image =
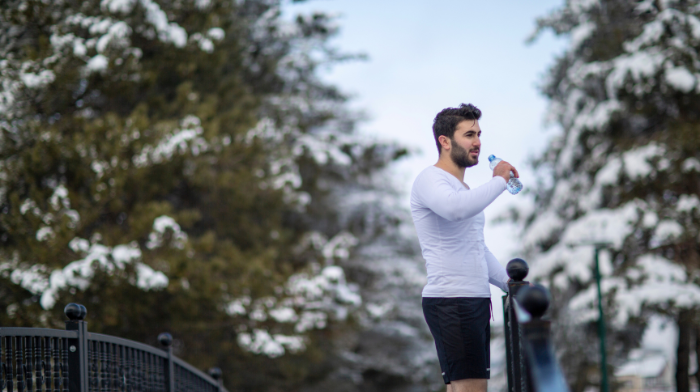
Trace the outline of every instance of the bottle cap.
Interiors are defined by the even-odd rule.
[[[488,156],[488,158],[489,162],[494,161],[492,160],[496,159],[495,155],[492,154]]]

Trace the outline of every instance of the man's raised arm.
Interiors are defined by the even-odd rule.
[[[420,184],[415,188],[420,190],[419,195],[425,205],[437,214],[445,219],[452,221],[467,219],[477,215],[496,199],[506,188],[506,182],[504,178],[497,176],[481,186],[474,189],[467,189],[465,188],[455,191],[446,178],[440,178],[425,184]]]

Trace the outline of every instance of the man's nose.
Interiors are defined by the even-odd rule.
[[[481,146],[481,142],[479,137],[477,137],[473,145],[476,147],[480,147]]]

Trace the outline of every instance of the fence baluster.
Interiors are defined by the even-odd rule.
[[[42,341],[41,337],[32,338],[34,342],[34,367],[35,387],[37,392],[41,392],[43,384],[43,378],[41,373],[42,367],[41,356],[42,358],[42,351],[41,349]]]
[[[135,382],[135,391],[142,391],[143,387],[141,377],[140,353],[137,349],[132,349],[133,359],[133,365],[132,369]]]
[[[161,372],[162,382],[162,390],[165,392],[174,392],[171,387],[173,387],[170,382],[170,377],[169,373],[171,370],[169,366],[169,362],[168,358],[160,358],[161,365],[159,368]],[[166,371],[167,368],[167,373]]]
[[[4,338],[0,337],[0,391],[4,390],[5,384],[5,372],[6,374],[5,368],[5,364],[2,360],[2,355],[3,349],[2,351],[3,346],[3,342]]]
[[[141,381],[141,390],[145,392],[151,392],[148,388],[148,369],[146,369],[146,353],[139,350],[139,378]]]
[[[13,392],[14,387],[13,380],[13,368],[12,349],[12,345],[13,337],[7,337],[6,340],[6,382],[7,392]]]
[[[167,382],[165,378],[164,366],[167,366],[164,363],[164,359],[157,356],[154,358],[155,362],[155,368],[157,372],[158,376],[158,390],[161,392],[167,392]]]
[[[24,392],[24,386],[25,388],[24,379],[25,368],[23,363],[24,351],[24,337],[16,337],[16,345],[15,347],[16,351],[15,362],[16,360],[17,388],[18,392]]]
[[[147,354],[144,352],[140,352],[140,363],[141,373],[140,371],[141,377],[142,391],[147,392],[152,392],[150,388],[149,379],[148,367],[147,360]]]
[[[124,360],[125,368],[124,370],[125,374],[125,392],[132,392],[132,387],[133,379],[131,367],[132,353],[130,348],[126,347],[124,348],[125,355],[125,362]]]
[[[32,337],[24,337],[25,343],[25,376],[27,391],[29,392],[33,392],[33,380],[32,376],[33,364],[33,350]]]
[[[195,383],[195,381],[192,374],[189,371],[188,373],[188,390],[194,392],[196,392]]]
[[[138,382],[136,374],[136,369],[135,350],[132,348],[127,348],[127,392],[138,392]]]
[[[45,338],[46,348],[44,359],[44,368],[45,384],[46,392],[52,392],[52,366],[51,359],[53,351],[53,343],[50,337]]]
[[[162,387],[163,386],[162,379],[162,367],[160,364],[160,357],[152,356],[152,361],[154,373],[154,377],[156,385],[155,386],[155,390],[158,392],[163,392]]]
[[[110,343],[103,343],[102,347],[104,351],[102,354],[103,361],[105,362],[105,367],[104,365],[105,373],[102,375],[105,381],[105,385],[104,392],[111,392],[111,372],[110,349]]]
[[[107,388],[109,384],[108,374],[106,352],[105,342],[100,342],[99,347],[100,345],[100,359],[101,363],[100,370],[101,392],[107,392]]]
[[[119,364],[118,360],[117,345],[113,344],[111,346],[111,354],[110,361],[112,373],[112,384],[111,382],[113,392],[119,392],[119,382],[118,378],[119,368],[118,364]]]
[[[163,388],[164,384],[163,369],[161,358],[156,356],[153,356],[153,365],[155,373],[157,388],[155,389],[159,392],[165,392]]]
[[[60,345],[59,338],[53,338],[52,340],[54,349],[53,350],[53,375],[54,391],[59,392],[61,386],[60,363]]]
[[[153,370],[151,364],[151,356],[149,353],[145,353],[144,359],[145,361],[145,368],[147,369],[147,373],[146,373],[148,389],[146,390],[149,392],[155,392],[154,390],[153,375]]]
[[[119,370],[117,355],[117,347],[115,344],[111,344],[110,357],[110,363],[112,380],[111,384],[113,392],[118,392],[119,388],[118,374]]]
[[[136,391],[144,391],[143,381],[142,370],[143,372],[143,367],[141,363],[141,352],[138,350],[134,350],[135,359],[134,364],[134,368],[136,383]]]
[[[125,347],[120,345],[119,348],[119,372],[118,376],[119,378],[119,389],[117,389],[121,392],[124,392],[125,388],[125,368],[124,370],[125,362]]]
[[[92,341],[87,345],[92,348],[89,353],[90,369],[91,374],[90,381],[90,391],[95,392],[99,390],[98,383],[98,377],[97,373],[98,369],[97,364],[97,341]]]
[[[141,352],[141,364],[143,369],[142,374],[142,383],[144,392],[152,392],[150,388],[150,376],[148,366],[148,356],[145,352]]]
[[[155,381],[153,378],[153,364],[151,363],[152,355],[147,353],[146,354],[146,377],[148,377],[148,392],[155,392]]]
[[[157,370],[154,363],[154,357],[153,355],[149,353],[148,356],[149,367],[150,371],[151,391],[156,392],[160,392],[158,391],[159,389],[157,383]]]
[[[157,372],[158,380],[158,391],[161,392],[166,392],[164,388],[165,384],[164,371],[162,358],[158,357],[155,357],[155,368]]]
[[[62,377],[63,392],[69,392],[69,377],[68,354],[68,340],[65,338],[61,338],[62,342],[62,361],[61,365],[62,365],[61,371],[63,378]]]

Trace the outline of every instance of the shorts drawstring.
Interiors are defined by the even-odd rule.
[[[493,309],[491,297],[489,300],[490,310],[491,317],[495,323],[495,316],[493,312]]]

